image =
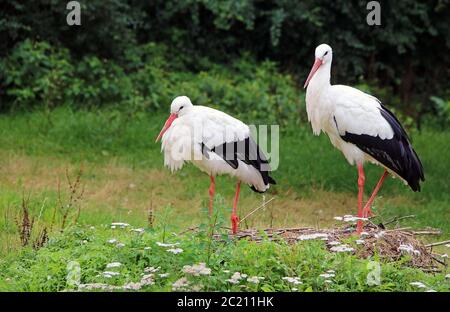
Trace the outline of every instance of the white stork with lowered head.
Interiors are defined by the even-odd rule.
[[[178,96],[171,102],[170,115],[158,136],[156,141],[162,138],[162,150],[164,154],[164,164],[173,171],[181,169],[185,162],[190,162],[201,170],[210,176],[210,184],[209,193],[210,197],[209,206],[210,216],[213,211],[213,198],[215,190],[215,175],[226,174],[236,177],[237,181],[235,197],[231,217],[233,234],[237,232],[239,219],[236,213],[241,181],[249,185],[253,191],[260,193],[267,191],[271,184],[277,183],[269,175],[271,170],[266,157],[252,137],[248,126],[239,120],[228,115],[218,110],[203,106],[193,105],[187,96]]]
[[[332,144],[343,153],[349,163],[358,165],[358,218],[365,218],[372,215],[371,206],[374,199],[385,178],[389,173],[400,178],[415,191],[420,191],[420,181],[424,181],[424,171],[420,160],[413,148],[404,129],[392,112],[388,109],[376,98],[357,89],[343,85],[331,85],[330,81],[333,52],[331,47],[326,44],[320,44],[315,51],[315,62],[305,83],[307,115],[315,135],[319,135],[322,130],[328,135]],[[385,170],[364,208],[362,205],[365,177],[362,165],[367,161],[381,165]],[[358,219],[357,232],[362,233],[362,220]]]

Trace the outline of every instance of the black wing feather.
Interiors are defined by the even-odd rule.
[[[392,139],[382,139],[378,136],[364,135],[366,134],[359,135],[347,132],[341,137],[344,141],[355,144],[359,148],[390,169],[406,180],[413,191],[420,191],[420,181],[425,181],[423,167],[421,161],[410,143],[408,135],[398,120],[393,113],[380,103],[381,107],[380,112],[393,129],[394,135]]]
[[[270,168],[266,157],[253,138],[249,137],[246,139],[222,144],[209,149],[202,143],[202,152],[205,157],[209,157],[207,151],[212,151],[218,155],[234,169],[237,169],[239,165],[238,160],[240,160],[246,164],[252,166],[258,170],[262,177],[264,184],[276,184],[275,180],[269,176]],[[264,193],[259,191],[254,186],[250,186],[252,190],[259,193]]]

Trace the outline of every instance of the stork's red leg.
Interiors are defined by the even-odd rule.
[[[238,198],[239,200],[240,186],[241,182],[239,181],[238,180],[236,187],[236,192],[233,206],[231,218],[232,226],[232,231],[234,235],[235,233],[236,235],[239,222],[239,219],[236,213]]]
[[[362,164],[357,164],[358,170],[358,218],[361,218],[363,215],[363,209],[362,205],[364,188],[365,176]],[[358,220],[357,223],[357,232],[359,235],[362,231],[362,220]]]
[[[209,205],[209,211],[211,217],[213,213],[213,201],[215,190],[215,180],[214,176],[211,175],[210,178],[210,183],[209,194],[210,198]]]
[[[388,172],[389,171],[385,170],[379,181],[376,186],[371,196],[368,201],[364,207],[363,212],[363,216],[365,217],[372,216],[371,206],[378,192],[384,181],[384,180],[388,174]]]

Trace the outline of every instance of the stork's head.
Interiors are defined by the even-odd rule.
[[[156,143],[170,127],[174,120],[179,117],[185,114],[193,105],[190,100],[189,97],[185,96],[178,96],[172,101],[170,109],[170,115],[168,119],[166,121],[156,140]]]
[[[189,110],[189,108],[193,106],[189,97],[185,96],[178,96],[172,101],[170,111],[171,114],[176,114],[179,116],[181,116]]]
[[[316,72],[323,64],[331,63],[332,59],[332,49],[329,45],[325,44],[320,44],[322,45],[317,46],[315,50],[315,61],[306,81],[304,85],[304,88],[306,88]]]

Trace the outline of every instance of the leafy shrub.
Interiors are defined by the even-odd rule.
[[[160,44],[150,43],[129,51],[125,56],[129,65],[123,67],[112,61],[92,56],[86,56],[78,61],[71,57],[66,49],[58,49],[45,42],[32,42],[28,40],[17,46],[1,65],[4,69],[6,90],[11,102],[23,108],[37,106],[54,107],[67,103],[74,107],[94,107],[113,106],[127,112],[166,110],[174,97],[184,94],[190,97],[195,104],[212,106],[237,115],[245,115],[247,120],[255,122],[285,123],[298,117],[296,113],[300,106],[300,97],[292,77],[279,72],[275,63],[268,61],[259,64],[247,54],[234,61],[228,66],[204,63],[205,69],[197,73],[189,70],[183,60],[168,52],[167,47]]]
[[[34,42],[26,40],[17,46],[7,58],[0,64],[0,70],[3,74],[4,86],[6,90],[6,95],[12,100],[12,106],[23,108],[38,104],[52,107],[63,104],[64,94],[65,89],[71,82],[73,75],[73,67],[70,61],[68,50],[54,47],[45,42]]]
[[[83,58],[80,62],[76,64],[74,74],[75,78],[72,80],[71,85],[67,90],[65,94],[68,102],[76,106],[95,106],[97,107],[112,103],[120,103],[132,96],[132,88],[131,81],[124,72],[122,68],[116,64],[107,60],[102,60],[95,56],[88,56]]]

